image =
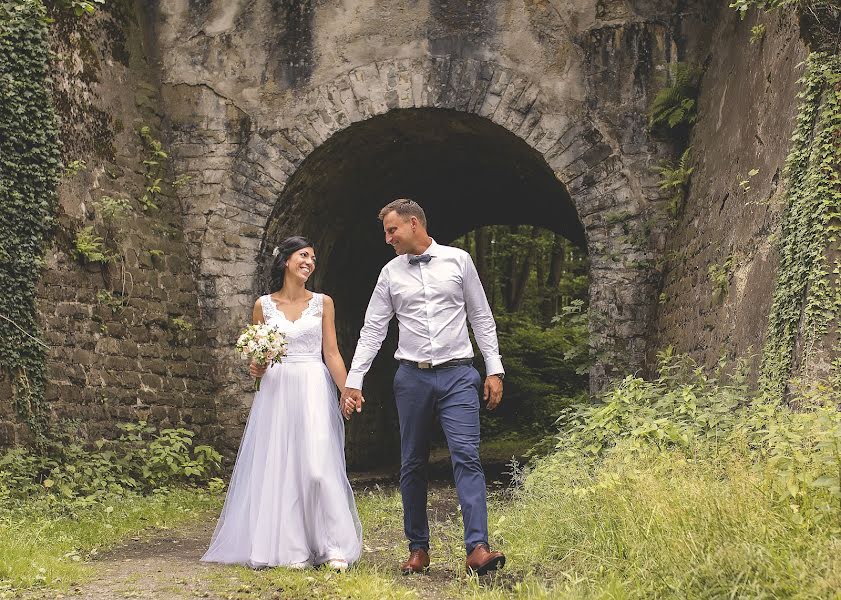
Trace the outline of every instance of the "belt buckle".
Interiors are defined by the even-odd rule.
[[[431,362],[418,362],[416,366],[420,369],[431,369],[433,365],[432,364]]]

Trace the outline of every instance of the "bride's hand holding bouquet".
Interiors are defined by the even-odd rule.
[[[244,359],[250,359],[252,363],[251,370],[252,374],[261,373],[255,380],[255,390],[259,392],[262,373],[270,366],[281,361],[282,357],[286,355],[287,342],[285,336],[280,331],[263,323],[249,325],[243,330],[236,343],[236,350]]]

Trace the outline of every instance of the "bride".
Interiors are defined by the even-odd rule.
[[[303,237],[290,237],[276,249],[271,269],[270,294],[260,297],[254,305],[253,323],[265,322],[283,332],[288,340],[287,353],[282,362],[266,369],[252,363],[249,372],[263,380],[256,394],[241,442],[225,503],[210,545],[201,561],[244,564],[255,568],[279,566],[302,568],[324,564],[341,571],[359,558],[361,550],[361,527],[344,462],[344,427],[335,389],[345,387],[346,369],[337,345],[333,300],[328,296],[307,291],[304,285],[317,266],[313,246]]]

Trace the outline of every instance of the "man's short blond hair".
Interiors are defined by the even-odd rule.
[[[386,205],[379,211],[378,218],[382,221],[387,215],[393,211],[405,219],[415,216],[425,229],[427,226],[427,222],[424,210],[418,203],[410,199],[401,198],[393,201]]]

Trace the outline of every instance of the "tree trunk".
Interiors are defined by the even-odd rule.
[[[558,286],[562,276],[565,256],[564,247],[564,238],[556,233],[554,237],[551,258],[545,288],[546,292],[543,304],[542,311],[545,322],[548,324],[558,311]]]
[[[514,248],[510,240],[506,240],[506,245],[509,246],[499,269],[501,290],[506,312],[512,312],[514,294],[513,293],[513,284],[516,277],[517,270],[518,256],[516,251],[520,248]],[[518,226],[508,226],[508,232],[512,237],[518,233]]]
[[[530,278],[532,267],[536,254],[536,241],[539,236],[539,228],[533,225],[531,233],[531,240],[524,257],[518,273],[512,282],[511,288],[512,290],[511,299],[510,312],[518,312],[522,307],[528,282]]]
[[[545,296],[546,290],[545,286],[547,277],[546,270],[546,253],[544,252],[543,245],[539,244],[537,249],[535,261],[535,271],[537,287],[537,298],[541,299],[541,306],[542,304],[542,300]]]
[[[490,294],[489,281],[489,243],[490,235],[487,227],[482,227],[474,231],[474,243],[476,262],[476,266],[479,277],[487,294]]]
[[[475,257],[473,241],[473,237],[468,232],[461,238],[465,251]]]

